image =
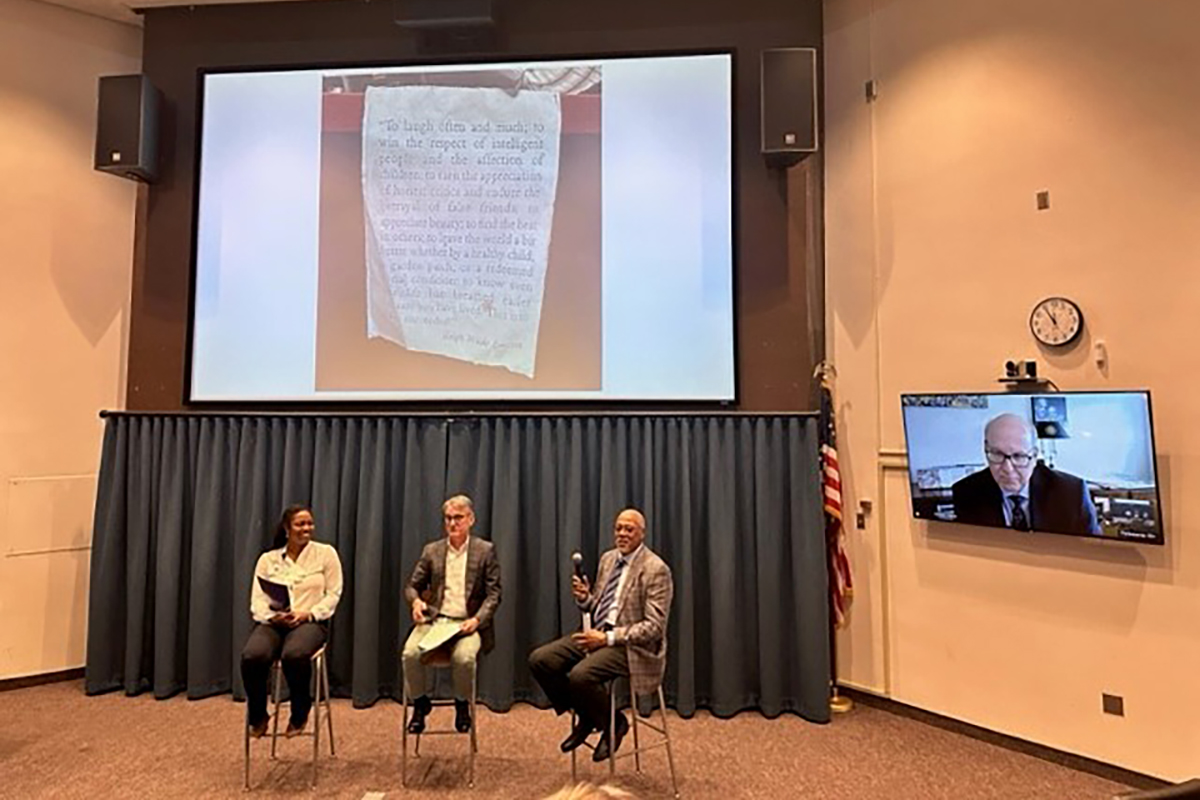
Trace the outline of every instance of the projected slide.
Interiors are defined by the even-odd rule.
[[[1149,395],[1145,392],[1077,392],[1014,394],[905,394],[901,399],[906,435],[914,517],[1013,529],[1024,532],[1050,532],[1163,544]]]
[[[730,57],[720,55],[514,64],[209,74],[205,79],[190,399],[194,400],[551,399],[727,400],[734,397],[731,204]]]

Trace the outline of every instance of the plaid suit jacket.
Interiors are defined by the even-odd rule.
[[[501,599],[501,581],[500,568],[492,543],[471,535],[467,542],[467,566],[465,580],[468,613],[480,620],[479,632],[482,640],[482,648],[486,653],[494,647],[494,634],[492,619]],[[426,593],[428,603],[438,609],[442,606],[446,582],[446,558],[449,543],[445,537],[425,544],[404,591],[406,602],[410,607],[415,599]]]
[[[670,567],[645,544],[626,568],[628,573],[619,599],[616,626],[613,631],[615,643],[625,645],[633,690],[641,695],[656,692],[662,680],[666,664],[668,619],[673,596],[673,580]],[[580,607],[592,612],[621,553],[615,548],[602,554],[595,583],[590,596]]]

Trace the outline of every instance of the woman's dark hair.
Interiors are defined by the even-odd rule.
[[[287,544],[289,531],[291,523],[296,514],[303,512],[307,512],[311,515],[312,513],[311,508],[303,504],[294,504],[285,508],[277,525],[272,544],[270,549],[274,550],[282,548]]]

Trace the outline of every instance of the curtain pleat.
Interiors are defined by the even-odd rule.
[[[593,576],[601,553],[612,546],[612,520],[623,507],[639,507],[648,519],[646,543],[671,565],[676,591],[669,624],[666,695],[683,715],[705,707],[723,716],[754,707],[770,715],[792,710],[813,721],[828,721],[828,601],[815,420],[811,415],[380,416],[114,415],[107,418],[97,499],[92,556],[86,679],[87,690],[199,697],[230,691],[240,697],[239,651],[253,626],[248,611],[250,581],[282,508],[296,502],[313,506],[318,539],[337,547],[347,584],[331,629],[330,662],[333,691],[362,705],[401,694],[398,651],[411,626],[401,592],[424,543],[441,535],[440,504],[449,494],[468,493],[476,503],[476,534],[495,542],[503,576],[504,598],[496,618],[496,648],[480,662],[480,697],[495,709],[506,709],[515,701],[546,702],[525,664],[534,646],[578,627],[580,617],[569,595],[572,553],[579,551]]]

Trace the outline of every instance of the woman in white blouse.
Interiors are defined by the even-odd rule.
[[[242,652],[241,669],[248,702],[248,722],[252,737],[260,737],[266,732],[269,718],[267,707],[268,681],[271,664],[280,658],[291,696],[291,715],[285,735],[293,736],[303,731],[312,703],[310,688],[312,655],[326,642],[329,621],[335,610],[343,589],[342,567],[334,546],[311,540],[315,527],[311,510],[304,505],[294,505],[285,509],[277,528],[272,548],[262,554],[258,560],[251,589],[251,614],[257,623]]]

